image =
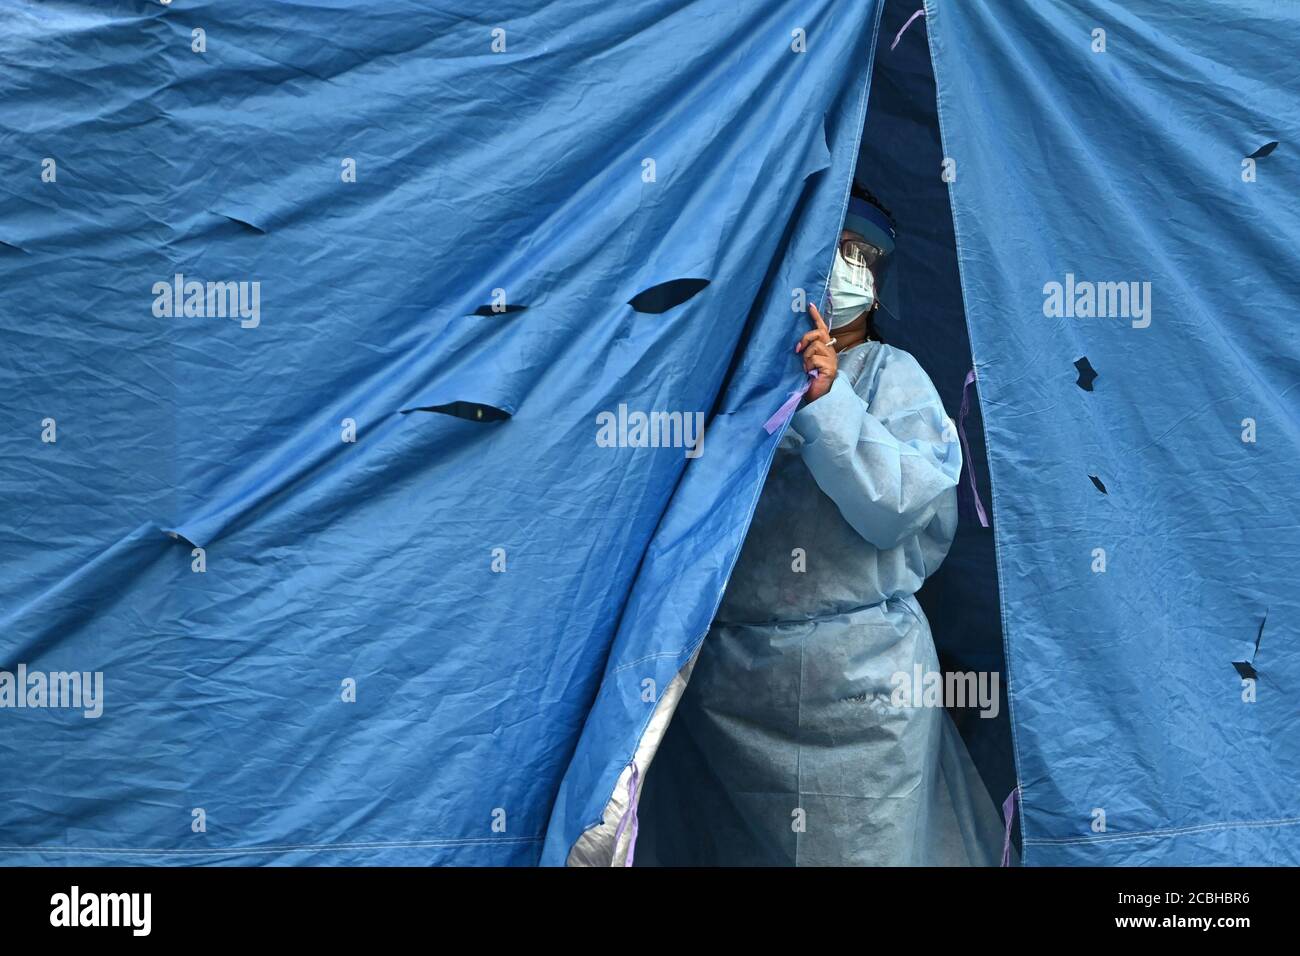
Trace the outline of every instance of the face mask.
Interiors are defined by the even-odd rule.
[[[847,325],[855,320],[865,311],[869,310],[875,302],[874,278],[869,268],[852,265],[837,251],[829,282],[830,308],[829,328],[833,330]]]

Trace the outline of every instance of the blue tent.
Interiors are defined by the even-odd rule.
[[[1150,0],[1026,4],[934,0],[890,49],[914,4],[775,0],[745,11],[720,1],[501,3],[490,16],[468,4],[113,0],[52,5],[23,0],[0,10],[0,442],[0,862],[24,864],[546,864],[619,862],[630,839],[629,785],[654,780],[654,757],[732,568],[778,438],[762,426],[802,375],[790,347],[823,290],[854,167],[867,168],[901,223],[884,331],[925,365],[955,416],[967,370],[976,369],[979,408],[967,419],[974,483],[991,507],[991,528],[969,517],[943,571],[921,594],[948,665],[1007,672],[1005,717],[961,726],[991,794],[1019,787],[1025,864],[1300,863],[1297,623],[1300,345],[1297,337],[1300,103],[1300,9],[1261,0],[1218,0],[1178,9]]]

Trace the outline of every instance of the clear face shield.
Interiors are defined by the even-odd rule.
[[[854,233],[846,233],[840,241],[839,246],[840,254],[850,266],[874,270],[877,262],[883,259],[885,254],[876,246]]]
[[[830,305],[830,328],[835,329],[849,324],[875,304],[875,266],[884,259],[884,254],[879,248],[855,233],[847,232],[842,235],[829,283]]]

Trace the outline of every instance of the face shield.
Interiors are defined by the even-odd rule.
[[[875,272],[877,263],[883,259],[885,254],[879,247],[857,234],[849,234],[841,239],[839,246],[840,255],[851,270],[866,269]]]
[[[855,195],[849,199],[830,283],[831,309],[837,322],[846,323],[877,304],[895,245],[895,231],[892,219],[875,204]]]
[[[860,237],[845,233],[841,240],[828,284],[829,304],[828,325],[831,330],[842,328],[853,322],[863,313],[871,309],[876,301],[875,280],[871,266],[880,259],[880,250]]]

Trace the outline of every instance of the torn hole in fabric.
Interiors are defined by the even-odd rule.
[[[490,317],[500,315],[507,315],[525,311],[530,307],[520,304],[508,304],[501,306],[489,305],[480,305],[469,314],[485,317]]]
[[[273,224],[272,218],[269,214],[244,206],[228,206],[212,210],[214,214],[227,221],[261,235],[268,234]]]
[[[181,543],[189,548],[204,547],[196,541],[195,541],[190,532],[182,527],[175,528],[164,528],[160,529],[168,538]]]
[[[453,401],[436,405],[424,405],[401,409],[401,414],[409,414],[413,412],[425,412],[443,414],[480,423],[491,423],[509,420],[513,414],[513,410],[488,404],[466,401]]]
[[[1252,680],[1257,679],[1258,674],[1251,662],[1241,661],[1232,662],[1234,668],[1243,679],[1248,679]]]
[[[679,278],[657,284],[640,292],[629,300],[629,304],[637,312],[649,314],[661,314],[691,299],[710,284],[710,280],[701,278]]]
[[[1087,357],[1083,356],[1073,363],[1078,373],[1076,384],[1082,389],[1088,391],[1094,391],[1093,384],[1097,378],[1098,374],[1091,364]]]
[[[238,217],[222,214],[225,219],[242,226],[250,230],[259,234],[266,234],[267,230],[262,226],[244,219]]]
[[[547,368],[545,337],[525,336],[514,327],[485,334],[481,321],[465,316],[457,316],[440,337],[440,355],[430,355],[425,360],[431,381],[405,395],[397,406],[398,412],[404,415],[416,411],[437,413],[481,424],[502,422],[517,415],[525,397]]]
[[[1233,661],[1232,665],[1243,679],[1256,679],[1259,675],[1253,663],[1258,655],[1263,633],[1268,617],[1268,611],[1266,610],[1258,630],[1253,650],[1249,660]]]

